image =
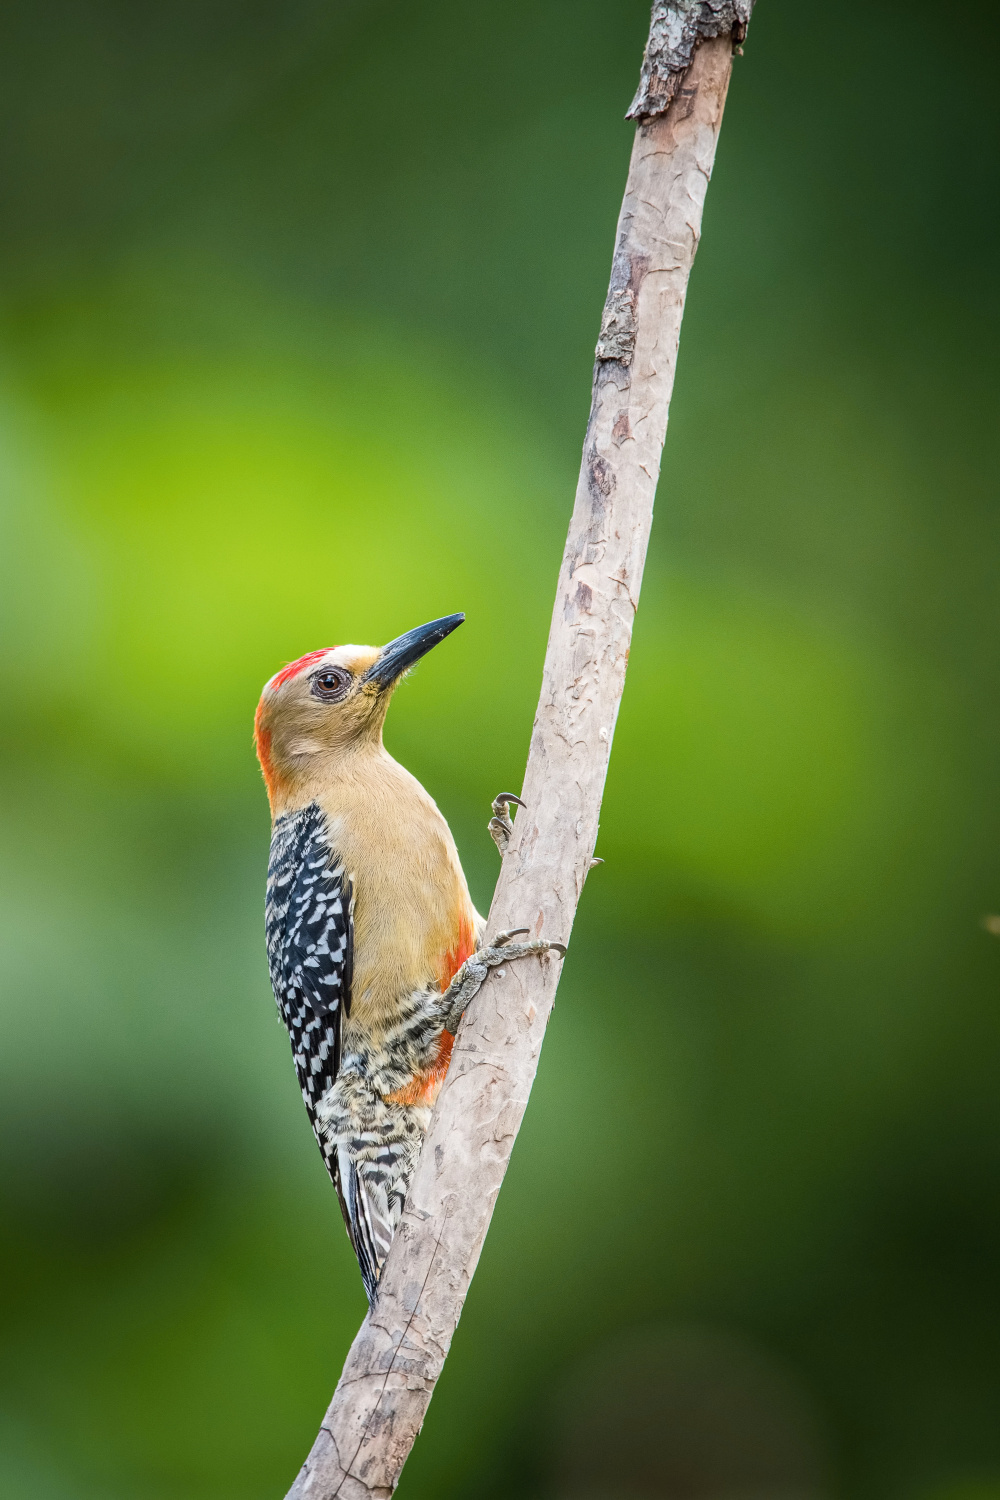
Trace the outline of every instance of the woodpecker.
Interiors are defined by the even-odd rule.
[[[562,945],[539,940],[516,942],[528,929],[500,933],[490,947],[480,946],[485,922],[474,907],[450,828],[426,789],[384,749],[381,730],[394,688],[413,665],[464,621],[457,613],[413,629],[381,648],[352,644],[312,651],[277,672],[265,685],[255,718],[255,744],[271,807],[272,833],[265,907],[266,942],[272,988],[289,1037],[306,1110],[338,1197],[370,1305],[374,1307],[380,1278],[437,1095],[446,1074],[460,1017],[493,966],[533,954],[566,953]],[[512,794],[499,794],[488,828],[503,855],[512,831],[508,806],[524,804]]]

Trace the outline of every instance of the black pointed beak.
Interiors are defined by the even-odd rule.
[[[402,635],[384,647],[376,661],[364,676],[365,683],[373,683],[381,689],[391,686],[409,668],[466,620],[464,613],[457,613],[425,624]]]

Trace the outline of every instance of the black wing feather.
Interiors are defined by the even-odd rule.
[[[265,922],[271,980],[280,1015],[289,1033],[296,1070],[306,1107],[315,1132],[317,1104],[337,1078],[341,1058],[343,1018],[350,1010],[353,957],[352,881],[332,849],[325,818],[318,804],[314,803],[279,818],[274,825],[268,874]],[[337,1180],[335,1159],[331,1159],[317,1131],[331,1177]]]

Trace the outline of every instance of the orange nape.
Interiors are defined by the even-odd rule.
[[[271,754],[271,732],[263,724],[264,701],[263,697],[257,707],[254,723],[254,734],[256,753],[262,772],[270,805],[273,809],[277,777]]]

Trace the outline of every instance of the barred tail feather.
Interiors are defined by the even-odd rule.
[[[370,1307],[375,1305],[379,1280],[392,1240],[402,1201],[400,1196],[395,1216],[392,1211],[392,1195],[387,1194],[384,1173],[377,1167],[372,1171],[369,1163],[361,1162],[343,1145],[337,1151],[337,1186],[344,1218],[360,1269],[363,1283]]]

